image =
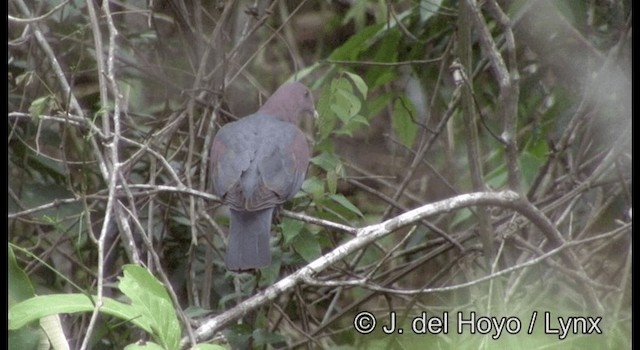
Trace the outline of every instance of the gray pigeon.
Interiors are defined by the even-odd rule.
[[[296,125],[301,116],[307,113],[315,115],[315,110],[312,93],[302,84],[295,82],[282,85],[264,104],[259,110],[255,113],[223,126],[218,132],[212,141],[210,172],[213,182],[214,193],[222,199],[230,208],[230,227],[225,262],[227,269],[235,271],[261,268],[271,263],[270,232],[272,217],[275,208],[293,197],[299,190],[305,177],[310,155],[310,150],[304,134]]]

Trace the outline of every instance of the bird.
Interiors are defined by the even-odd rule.
[[[230,210],[230,221],[227,248],[224,261],[227,269],[231,271],[241,271],[262,268],[271,264],[270,233],[272,218],[274,210],[293,197],[300,189],[305,178],[309,162],[311,151],[305,135],[297,126],[299,120],[307,113],[317,117],[312,92],[300,82],[292,82],[281,85],[263,105],[254,113],[224,125],[216,134],[211,144],[210,161],[210,174],[213,184],[213,191]]]

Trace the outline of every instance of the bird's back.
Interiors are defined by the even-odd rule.
[[[268,115],[257,113],[226,125],[218,132],[213,142],[211,156],[211,171],[213,175],[214,191],[225,203],[238,210],[254,211],[278,205],[293,197],[300,188],[305,175],[309,157],[309,148],[303,133],[293,124],[281,121]]]

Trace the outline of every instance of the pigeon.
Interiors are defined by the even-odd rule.
[[[306,114],[317,116],[312,95],[309,89],[298,81],[281,85],[257,112],[225,125],[219,130],[212,141],[210,171],[214,192],[230,210],[230,224],[225,262],[227,269],[231,271],[239,271],[262,268],[271,264],[270,235],[272,217],[275,209],[293,197],[300,189],[305,178],[311,152],[304,133],[298,128],[297,124],[301,117]]]

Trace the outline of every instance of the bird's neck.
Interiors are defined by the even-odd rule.
[[[283,121],[295,124],[297,119],[300,112],[287,107],[282,104],[278,104],[270,103],[272,100],[268,100],[259,110],[258,112],[262,114],[266,114]]]

